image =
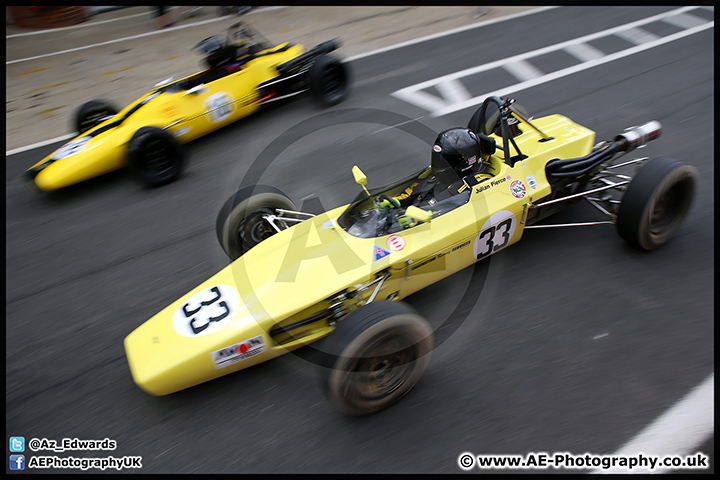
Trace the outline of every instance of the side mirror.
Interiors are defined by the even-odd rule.
[[[366,176],[358,166],[353,166],[352,171],[353,175],[356,182],[357,183],[363,186],[367,184],[367,178]]]
[[[425,223],[429,223],[432,218],[432,213],[433,212],[421,209],[418,207],[411,205],[405,210],[405,215],[414,219],[418,221],[421,221]]]
[[[356,183],[360,184],[369,196],[370,196],[369,192],[365,186],[367,183],[367,178],[366,176],[358,166],[353,166],[352,171]]]

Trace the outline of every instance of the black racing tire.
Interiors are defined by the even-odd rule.
[[[310,91],[319,102],[325,106],[333,106],[345,99],[349,92],[349,73],[347,65],[333,56],[325,54],[321,54],[315,58],[308,72],[308,79]]]
[[[658,157],[650,160],[640,168],[625,191],[617,212],[616,223],[618,234],[631,245],[637,248],[650,251],[659,248],[672,238],[688,213],[696,193],[698,172],[696,168],[669,157]]]
[[[127,165],[131,173],[140,183],[149,187],[157,187],[174,181],[181,173],[185,160],[185,153],[183,148],[171,133],[156,127],[141,127],[132,137],[127,147]]]
[[[216,233],[221,247],[231,260],[235,260],[262,241],[277,233],[268,222],[263,219],[262,215],[275,214],[278,208],[297,211],[296,206],[288,196],[273,186],[259,185],[242,188],[228,199],[221,208],[216,221]]]
[[[325,338],[321,346],[320,361],[323,386],[332,403],[342,412],[352,415],[363,415],[377,412],[390,406],[402,398],[413,388],[428,366],[433,348],[433,332],[430,324],[406,303],[381,300],[359,307],[339,321],[334,331]]]
[[[484,123],[480,117],[481,115],[482,106],[477,109],[468,123],[467,128],[476,133],[480,133],[484,135],[489,135],[493,133],[499,125],[500,121],[500,114],[499,109],[495,103],[489,103],[485,115],[486,119]],[[522,114],[526,118],[531,117],[526,108],[516,102],[512,106]]]
[[[99,124],[107,117],[116,115],[119,111],[117,107],[111,103],[105,100],[98,99],[89,101],[81,105],[74,113],[72,123],[72,128],[79,133],[84,133]]]

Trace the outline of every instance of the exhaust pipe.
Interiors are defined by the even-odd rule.
[[[642,125],[629,128],[622,134],[616,136],[613,141],[618,144],[622,152],[628,152],[644,146],[648,142],[656,139],[661,135],[662,126],[659,121],[654,120]]]

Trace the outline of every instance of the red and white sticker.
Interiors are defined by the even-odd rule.
[[[247,359],[264,352],[266,349],[262,334],[252,338],[218,350],[211,353],[211,357],[216,368],[220,369]]]
[[[510,191],[512,195],[516,198],[520,199],[526,196],[526,188],[522,181],[516,180],[511,183],[510,187]]]
[[[387,248],[392,251],[400,251],[405,247],[406,243],[405,239],[400,235],[391,235],[386,242]]]
[[[178,334],[188,337],[196,337],[208,335],[217,331],[226,325],[232,318],[240,306],[240,297],[235,287],[220,284],[195,293],[179,306],[174,315],[172,321],[173,327]]]

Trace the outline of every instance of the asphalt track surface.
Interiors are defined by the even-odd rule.
[[[52,145],[11,157],[6,164],[6,342],[7,434],[39,438],[115,439],[118,447],[113,452],[72,452],[75,457],[141,455],[144,473],[457,473],[459,454],[525,454],[532,451],[611,454],[713,373],[714,335],[714,51],[713,28],[513,94],[535,117],[559,112],[596,131],[599,139],[610,139],[627,127],[655,119],[665,126],[662,136],[641,152],[648,156],[670,156],[692,164],[701,172],[695,205],[676,237],[662,249],[648,254],[630,249],[609,226],[526,231],[520,243],[491,257],[481,268],[465,270],[407,299],[437,327],[438,344],[429,369],[414,390],[396,406],[370,417],[352,418],[336,412],[322,395],[315,366],[302,351],[166,397],[150,397],[134,385],[124,355],[122,339],[137,326],[229,263],[216,241],[213,222],[221,205],[243,181],[275,185],[308,209],[346,204],[358,191],[349,169],[357,163],[376,187],[429,163],[431,137],[421,139],[381,123],[393,114],[417,119],[432,132],[468,123],[472,108],[437,117],[390,95],[407,86],[650,16],[670,8],[584,8],[564,7],[352,61],[354,88],[347,102],[325,111],[305,97],[252,116],[190,145],[190,162],[181,180],[159,189],[143,189],[121,171],[50,195],[34,195],[17,179],[21,172],[58,146]],[[334,124],[289,145],[282,133],[318,115]],[[257,179],[252,164],[268,146],[282,151]],[[596,213],[581,205],[558,215],[554,221],[585,221]],[[545,68],[562,68],[563,58],[548,55]],[[476,293],[471,303],[460,301],[465,291]],[[713,438],[699,447],[711,455]]]

